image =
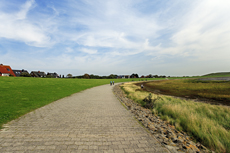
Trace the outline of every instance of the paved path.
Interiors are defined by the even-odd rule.
[[[74,152],[80,153],[81,152],[109,152],[113,153],[134,152],[169,152],[159,144],[134,118],[132,114],[123,107],[112,92],[112,87],[108,85],[96,87],[71,95],[73,96],[64,98],[32,112],[24,116],[5,125],[5,128],[0,133],[0,153],[9,152],[52,152],[56,153],[63,152],[63,153]]]

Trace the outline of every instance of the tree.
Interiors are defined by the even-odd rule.
[[[90,79],[90,78],[89,74],[84,74],[84,78],[86,79]]]
[[[90,79],[100,79],[100,76],[91,74],[90,77]]]
[[[31,77],[31,75],[30,74],[26,72],[23,72],[19,75],[22,77]]]
[[[95,75],[91,74],[92,75],[89,75],[91,79],[95,79]]]
[[[80,79],[85,77],[82,75],[78,76],[75,77]]]
[[[129,77],[132,78],[139,78],[138,74],[134,74],[134,73]]]
[[[70,78],[72,77],[72,74],[67,74],[67,77]]]
[[[107,77],[110,79],[114,79],[117,78],[117,75],[111,74]]]

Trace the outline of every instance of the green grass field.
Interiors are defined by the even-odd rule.
[[[16,77],[18,78],[12,77],[0,77],[0,129],[3,124],[8,122],[21,116],[31,111],[48,104],[54,101],[62,98],[89,88],[105,84],[109,84],[111,80],[115,80],[115,83],[122,82],[133,81],[131,80],[139,81],[139,79],[81,79],[66,79],[44,78],[32,78]],[[153,79],[147,79],[150,80],[155,80]]]
[[[154,104],[154,108],[152,109],[153,113],[158,114],[162,119],[167,121],[173,125],[179,130],[185,131],[189,134],[199,142],[200,142],[209,148],[217,152],[230,152],[230,108],[226,106],[220,106],[197,102],[166,96],[161,95],[161,99],[157,100]],[[144,106],[145,102],[142,100],[149,95],[149,92],[141,89],[139,85],[138,86],[134,85],[137,83],[127,83],[123,85],[122,84],[122,88],[128,96],[130,98]],[[185,80],[169,80],[167,81],[173,83],[175,87],[175,84],[183,82]],[[196,89],[202,88],[202,82],[200,85],[196,85]],[[179,86],[175,89],[179,90],[184,86]],[[157,95],[153,93],[153,99],[157,97]],[[212,84],[208,84],[211,88],[212,88]],[[157,81],[154,83],[161,82],[163,81]],[[164,82],[162,85],[166,84]]]

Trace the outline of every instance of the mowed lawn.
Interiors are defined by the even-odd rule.
[[[31,111],[48,104],[54,101],[89,88],[105,84],[109,84],[110,80],[104,79],[96,79],[98,80],[90,79],[73,79],[39,78],[25,78],[21,77],[17,78],[13,77],[0,77],[0,129],[3,124],[9,121],[17,118]],[[125,79],[116,79],[115,82],[129,81],[131,80]]]
[[[110,81],[114,80],[116,84],[119,82],[138,81],[142,79],[79,79],[47,78],[39,78],[9,77],[0,77],[0,129],[3,124],[8,122],[21,116],[31,111],[48,104],[54,101],[62,98],[89,88],[101,85],[108,84],[109,86]],[[153,79],[147,79],[150,80],[155,80]]]

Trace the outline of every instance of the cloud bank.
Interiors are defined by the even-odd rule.
[[[42,0],[25,0],[19,2],[15,0],[10,2],[3,0],[0,4],[0,22],[5,24],[0,24],[0,61],[10,65],[14,68],[21,68],[34,70],[39,69],[60,71],[60,73],[70,73],[77,75],[84,73],[92,73],[102,75],[107,75],[112,73],[119,74],[127,74],[134,73],[147,74],[178,75],[199,75],[219,71],[229,71],[228,65],[230,64],[228,58],[230,54],[229,50],[230,46],[228,42],[230,39],[230,22],[227,15],[230,14],[230,2],[223,0],[207,0],[199,1],[197,0],[182,2],[178,0],[174,1],[126,0],[125,2],[121,0],[104,1],[100,0],[81,0],[77,1],[73,0],[52,0],[48,1]],[[23,62],[19,62],[21,58],[26,60]]]

